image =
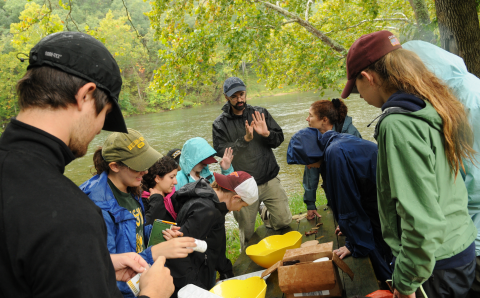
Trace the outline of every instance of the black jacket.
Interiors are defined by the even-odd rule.
[[[261,107],[247,105],[241,117],[232,113],[230,103],[227,102],[222,108],[223,112],[213,123],[213,144],[218,156],[222,157],[226,148],[231,147],[233,150],[234,158],[232,162],[233,168],[237,171],[245,171],[254,177],[258,185],[263,184],[276,177],[279,171],[279,167],[277,163],[272,149],[280,146],[284,139],[283,131],[266,109]],[[267,126],[270,132],[269,136],[265,138],[254,132],[254,137],[252,141],[248,142],[244,141],[245,131],[245,121],[248,120],[249,125],[252,121],[252,115],[256,110],[264,114]]]
[[[165,220],[172,222],[177,222],[172,216],[166,209],[164,201],[164,197],[160,194],[152,194],[149,199],[142,198],[145,208],[145,224],[148,225],[152,224],[157,219]],[[171,201],[176,211],[175,205],[178,205],[172,195]]]
[[[229,259],[226,258],[226,249],[225,216],[228,212],[225,203],[219,201],[215,192],[204,178],[195,182],[187,184],[176,192],[172,197],[178,202],[177,206],[181,208],[178,213],[177,222],[185,236],[193,237],[193,238],[206,241],[208,247],[206,253],[194,252],[184,259],[173,259],[167,260],[167,264],[174,279],[175,289],[174,297],[179,289],[188,284],[194,284],[205,289],[210,290],[214,285],[215,272],[219,271],[222,279],[230,277],[233,277],[232,265]]]
[[[107,233],[101,210],[71,181],[63,175],[65,166],[75,158],[70,150],[62,141],[46,132],[13,119],[0,138],[0,275],[3,280],[0,284],[0,297],[123,297],[116,285],[115,274],[107,247]]]

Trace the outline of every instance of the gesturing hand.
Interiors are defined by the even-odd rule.
[[[111,258],[115,271],[117,281],[123,281],[125,282],[129,280],[133,277],[138,273],[143,273],[148,267],[147,262],[139,255],[135,253],[131,252],[130,253],[114,254],[110,254]]]
[[[254,125],[254,130],[260,135],[264,137],[268,137],[270,135],[270,131],[268,129],[267,124],[266,126],[265,116],[263,113],[261,114],[257,111],[255,111],[255,114],[252,114]]]
[[[246,142],[250,142],[253,138],[254,125],[254,121],[252,121],[251,125],[249,125],[247,119],[245,122],[246,136],[245,134],[244,138]]]
[[[230,146],[229,148],[226,148],[222,159],[220,162],[220,165],[223,170],[228,170],[230,167],[231,163],[233,159],[233,148],[232,150]]]

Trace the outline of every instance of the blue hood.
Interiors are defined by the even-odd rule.
[[[480,79],[474,75],[468,72],[467,68],[464,63],[463,59],[432,44],[421,41],[410,41],[402,45],[405,49],[415,52],[420,58],[429,70],[446,83],[468,112],[468,118],[473,130],[474,136],[474,140],[473,149],[477,152],[476,156],[477,162],[480,158],[478,152],[480,152],[480,121],[477,120],[480,118]],[[480,168],[474,165],[468,158],[464,162],[466,173],[462,171],[462,175],[468,192],[468,209],[473,221],[477,227],[478,233],[475,241],[476,245],[476,255],[480,257]]]
[[[318,129],[309,127],[302,129],[293,135],[290,140],[287,151],[287,164],[297,164],[308,165],[316,162],[320,160],[323,156],[323,150],[321,150],[318,143],[318,139],[322,136]]]
[[[181,171],[188,177],[192,169],[199,163],[203,160],[207,158],[216,154],[216,152],[208,143],[205,139],[198,137],[187,140],[183,147],[182,152],[180,158],[180,163]]]

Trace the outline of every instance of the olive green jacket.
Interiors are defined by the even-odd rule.
[[[451,172],[444,150],[444,136],[442,130],[442,120],[434,108],[427,101],[427,106],[419,111],[402,114],[390,114],[379,123],[377,140],[378,144],[377,182],[378,204],[383,236],[396,258],[393,279],[394,286],[403,294],[407,295],[412,293],[430,277],[437,260],[449,258],[465,250],[476,239],[477,231],[468,213],[467,206],[467,191],[462,177]]]

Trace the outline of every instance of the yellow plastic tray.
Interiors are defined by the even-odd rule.
[[[258,244],[249,246],[246,250],[246,254],[257,264],[265,268],[269,268],[270,267],[282,259],[287,249],[299,248],[301,244],[302,238],[302,234],[296,231],[292,231],[283,235],[276,235],[267,237],[260,241]]]
[[[224,298],[265,298],[267,285],[265,281],[261,277],[255,276],[257,277],[252,277],[245,280],[229,280],[225,281],[211,289],[210,292]]]

